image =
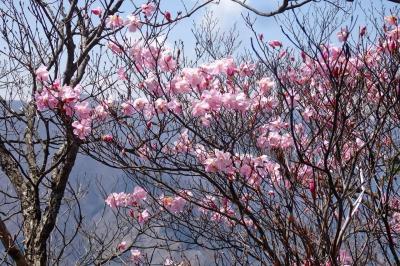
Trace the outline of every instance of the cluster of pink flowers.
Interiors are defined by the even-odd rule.
[[[183,211],[185,206],[187,202],[183,197],[179,196],[172,197],[168,196],[161,196],[160,198],[160,202],[162,206],[168,210],[170,212],[175,214]]]
[[[143,188],[136,186],[133,192],[131,193],[123,193],[125,192],[117,193],[113,193],[109,195],[105,201],[107,205],[111,207],[112,208],[123,207],[134,206],[138,206],[140,202],[144,201],[147,197],[147,193]]]
[[[132,193],[123,193],[125,192],[117,193],[113,193],[109,195],[105,201],[108,206],[112,208],[127,207],[131,207],[130,216],[135,217],[140,224],[144,224],[146,222],[150,219],[150,214],[148,210],[144,208],[144,204],[147,197],[147,192],[143,188],[136,186]],[[135,209],[137,214],[135,216]]]
[[[42,84],[42,89],[36,92],[35,99],[38,111],[43,111],[47,109],[53,110],[58,109],[70,117],[74,116],[78,119],[71,124],[74,129],[73,132],[79,138],[83,140],[92,132],[92,119],[95,118],[104,119],[107,115],[106,108],[102,105],[97,106],[94,112],[88,101],[80,101],[82,89],[80,85],[74,87],[68,86],[62,86],[58,80],[52,83],[49,83],[49,74],[45,67],[40,67],[36,72],[37,78]]]

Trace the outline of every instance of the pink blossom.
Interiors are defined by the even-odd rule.
[[[182,93],[186,93],[190,92],[190,84],[186,79],[182,78],[177,78],[172,81],[171,82],[171,88],[173,93],[176,94]]]
[[[186,68],[182,69],[182,75],[187,82],[193,87],[199,86],[202,81],[203,77],[201,76],[200,71],[198,68]]]
[[[103,135],[102,138],[103,141],[108,142],[109,142],[109,143],[113,141],[113,136],[109,134],[105,135]]]
[[[139,213],[138,217],[138,221],[140,224],[144,224],[146,222],[150,219],[150,215],[148,211],[146,210],[142,211],[141,213]]]
[[[222,95],[216,89],[212,89],[210,90],[206,90],[202,92],[201,98],[203,101],[208,103],[210,109],[215,110],[219,109],[221,107],[222,103]]]
[[[91,13],[97,16],[101,17],[103,10],[101,7],[96,7],[98,8],[93,8],[91,11]]]
[[[123,67],[121,67],[117,70],[117,74],[120,80],[127,80],[127,76],[125,71]]]
[[[271,88],[273,88],[275,84],[275,82],[270,78],[267,77],[260,79],[258,82],[259,87],[262,94],[266,94],[270,92]]]
[[[122,110],[123,115],[127,116],[131,116],[134,113],[135,109],[133,107],[132,103],[130,101],[126,101],[121,104]]]
[[[122,46],[113,41],[109,41],[108,43],[108,47],[113,53],[118,54],[122,53],[123,52],[123,48],[121,47]]]
[[[130,32],[134,32],[139,29],[141,28],[142,24],[140,21],[140,19],[136,16],[132,14],[133,15],[128,15],[125,23],[128,28],[128,29]]]
[[[65,103],[69,103],[77,101],[79,99],[81,91],[81,87],[79,86],[77,86],[73,88],[69,86],[63,86],[61,90],[60,89],[60,94],[61,100]]]
[[[311,120],[309,119],[313,116],[313,112],[308,106],[303,112],[302,114],[305,121],[308,122]]]
[[[151,16],[154,11],[155,11],[156,7],[154,4],[155,3],[148,3],[146,4],[142,4],[141,7],[142,12],[148,17]]]
[[[58,99],[56,98],[57,94],[56,92],[49,91],[48,89],[44,89],[40,92],[36,92],[35,97],[36,104],[39,111],[42,111],[47,108],[52,109],[54,109],[58,104]]]
[[[107,17],[106,21],[107,27],[110,27],[111,29],[115,29],[120,27],[124,25],[123,19],[118,15],[116,13],[115,15],[111,15]]]
[[[123,242],[119,243],[117,247],[118,251],[122,251],[125,250],[127,246],[127,242],[125,241],[121,241]]]
[[[352,265],[353,260],[352,259],[352,258],[348,253],[347,251],[342,249],[342,250],[339,251],[339,259],[342,266],[348,266]]]
[[[225,152],[215,149],[214,152],[215,153],[215,157],[213,157],[206,159],[203,163],[205,167],[205,171],[210,172],[216,172],[220,171],[223,172],[227,172],[230,170],[232,163],[231,157],[229,152]]]
[[[43,82],[48,81],[49,77],[49,72],[48,72],[46,67],[45,66],[41,66],[36,70],[35,75],[36,73],[36,79],[41,82]]]
[[[249,178],[252,172],[252,167],[250,165],[246,164],[245,164],[241,166],[239,171],[242,176],[243,174],[243,176],[248,178],[248,176]]]
[[[167,105],[167,101],[161,98],[160,98],[156,100],[154,104],[155,104],[155,108],[158,112],[162,113],[166,113],[168,110]]]
[[[181,103],[177,100],[176,99],[172,99],[171,101],[167,103],[167,105],[168,109],[174,113],[174,114],[178,114],[182,113],[182,107]]]
[[[85,102],[77,103],[74,107],[75,112],[78,118],[81,119],[86,119],[90,117],[91,109],[88,102],[86,100]]]
[[[346,28],[342,28],[337,34],[338,40],[341,42],[345,42],[347,40],[349,33],[347,29]]]
[[[388,24],[389,25],[393,26],[396,25],[397,25],[397,17],[392,15],[388,16],[385,16],[384,19]]]
[[[141,251],[140,251],[136,249],[130,251],[131,253],[131,258],[130,256],[131,261],[137,263],[138,261],[139,263],[142,257]]]
[[[104,106],[100,104],[101,105],[96,106],[94,110],[94,117],[99,119],[102,120],[106,119],[108,115],[108,113],[105,107]]]
[[[186,200],[183,198],[179,196],[175,197],[171,197],[163,196],[160,199],[161,203],[166,209],[172,213],[176,214],[177,213],[182,212],[186,203]]]
[[[356,138],[356,145],[358,149],[359,147],[359,149],[363,147],[365,143],[364,141],[359,138]]]
[[[147,192],[141,187],[137,186],[134,188],[134,192],[131,195],[134,200],[137,201],[141,201],[146,200],[147,194]]]
[[[168,11],[167,10],[164,14],[164,18],[169,22],[173,21],[172,20],[171,17],[171,13]]]
[[[269,45],[273,48],[275,48],[282,47],[282,43],[278,40],[272,40],[268,42],[268,46]]]
[[[201,122],[203,126],[207,127],[210,126],[211,122],[211,118],[213,117],[209,114],[205,114],[204,116],[200,117]]]
[[[84,119],[80,121],[75,121],[71,124],[74,128],[73,132],[79,139],[84,140],[91,132],[91,120],[89,119]]]
[[[186,200],[183,198],[179,196],[178,196],[173,199],[173,200],[170,207],[170,211],[173,213],[177,213],[182,212],[186,203]]]
[[[192,109],[192,115],[196,117],[201,116],[205,114],[210,110],[210,104],[204,101],[200,101],[200,102],[195,103]]]
[[[147,99],[145,98],[138,98],[134,100],[133,105],[135,109],[139,110],[143,110],[149,103]]]
[[[109,207],[114,208],[119,207],[121,204],[121,196],[125,195],[125,193],[112,193],[106,198],[105,202]]]
[[[176,61],[174,59],[170,50],[165,50],[167,51],[163,51],[160,57],[159,62],[159,63],[161,70],[170,72],[176,69],[177,65]]]

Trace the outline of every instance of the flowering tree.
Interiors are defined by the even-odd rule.
[[[111,84],[108,78],[116,72],[107,64],[106,46],[117,53],[121,50],[116,40],[120,32],[133,32],[142,27],[142,42],[155,38],[172,27],[180,20],[191,15],[210,1],[181,5],[175,13],[167,12],[158,1],[136,3],[120,0],[94,1],[12,1],[5,0],[0,3],[1,53],[0,87],[0,153],[1,187],[0,239],[4,247],[1,264],[40,265],[72,264],[75,259],[80,264],[103,264],[119,256],[125,249],[116,249],[115,240],[126,234],[120,222],[116,222],[113,229],[95,230],[99,223],[90,224],[81,210],[80,201],[84,192],[83,185],[75,185],[69,179],[82,145],[87,141],[86,137],[98,126],[108,113],[107,101],[96,102],[99,94],[103,94]]]
[[[279,40],[265,41],[263,34],[257,34],[251,21],[247,21],[255,36],[252,41],[253,55],[236,58],[232,56],[232,36],[221,37],[216,43],[212,34],[197,32],[198,58],[189,64],[178,48],[169,48],[158,38],[148,42],[118,42],[118,49],[112,49],[115,55],[115,68],[122,69],[116,85],[108,91],[118,96],[116,101],[105,103],[104,122],[92,131],[84,148],[88,154],[107,165],[122,169],[138,184],[134,190],[109,194],[105,203],[140,229],[147,229],[146,236],[154,240],[158,249],[181,251],[195,247],[213,251],[218,261],[225,264],[302,265],[399,264],[399,156],[399,31],[397,16],[388,15],[377,28],[376,34],[363,26],[350,32],[349,28],[334,29],[332,25],[317,34],[300,22],[289,37],[294,48],[285,47]],[[149,254],[135,249],[135,260],[139,263]],[[329,39],[335,29],[335,40]],[[168,258],[168,264],[174,264],[173,258]],[[324,21],[334,21],[332,16]]]
[[[141,264],[162,263],[172,265],[181,260],[193,262],[192,249],[201,248],[219,264],[329,265],[378,263],[400,264],[399,243],[398,129],[399,121],[398,24],[396,15],[387,16],[378,29],[376,38],[364,28],[350,32],[346,27],[336,31],[340,45],[328,44],[329,29],[316,36],[300,22],[294,35],[289,35],[295,48],[287,48],[278,40],[264,40],[263,34],[257,34],[249,18],[247,24],[254,34],[252,52],[235,58],[235,33],[219,36],[211,31],[213,21],[206,21],[195,33],[197,44],[194,59],[187,58],[183,44],[169,45],[169,36],[174,25],[212,1],[194,1],[190,7],[185,1],[177,11],[166,10],[161,1],[130,2],[121,0],[95,1],[8,1],[0,2],[2,51],[0,105],[0,146],[1,192],[0,239],[4,247],[2,263],[22,265],[72,264],[101,265],[114,261]],[[82,185],[71,182],[71,172],[81,152],[107,165],[124,171],[134,182],[133,191],[113,192],[103,186],[105,202],[114,212],[104,212],[100,222],[88,221],[81,209],[83,192]],[[260,15],[272,16],[312,1],[287,1],[275,12]],[[244,2],[234,1],[251,10]]]

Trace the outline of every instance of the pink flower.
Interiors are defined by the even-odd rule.
[[[337,33],[338,40],[341,42],[345,42],[347,40],[349,33],[347,29],[343,28]]]
[[[73,132],[79,139],[84,140],[91,132],[91,120],[89,119],[84,119],[80,121],[75,121],[71,124],[74,128]]]
[[[308,122],[311,120],[309,119],[313,116],[313,112],[308,106],[303,112],[302,114],[305,121]]]
[[[173,21],[172,20],[171,17],[171,13],[167,11],[164,13],[164,15],[165,19],[169,22]]]
[[[122,53],[123,52],[123,48],[118,44],[113,41],[109,41],[108,43],[108,47],[113,53],[118,54]]]
[[[278,48],[282,47],[282,43],[280,41],[276,40],[272,40],[268,42],[268,46],[269,45],[273,48],[275,48],[273,49],[280,47]]]
[[[149,103],[147,99],[145,98],[137,98],[133,103],[134,108],[138,110],[143,110],[148,104]]]
[[[397,17],[392,15],[388,16],[387,15],[384,19],[388,24],[392,26],[397,25]]]
[[[151,16],[154,11],[155,11],[156,7],[154,4],[155,3],[148,3],[146,4],[142,4],[141,6],[141,10],[147,17]]]
[[[106,119],[108,115],[108,113],[106,109],[103,105],[99,104],[101,105],[96,106],[94,112],[94,117],[99,119],[102,120]]]
[[[140,21],[140,19],[136,16],[132,14],[133,15],[128,15],[125,24],[130,32],[135,32],[136,30],[141,28],[142,24]]]
[[[186,200],[183,198],[179,196],[174,198],[169,209],[172,213],[177,213],[182,212],[186,203]]]
[[[109,143],[113,141],[113,136],[109,134],[105,135],[103,135],[102,138],[103,141],[108,142],[109,142]]]
[[[200,85],[200,82],[201,84],[203,78],[200,74],[200,70],[197,68],[186,68],[182,69],[182,75],[187,82],[193,87]]]
[[[118,15],[116,13],[115,15],[111,15],[107,17],[106,21],[107,27],[110,27],[112,29],[118,28],[124,25],[123,19]]]
[[[273,88],[275,84],[275,82],[270,78],[267,77],[260,79],[258,82],[259,87],[262,94],[266,94],[270,92],[271,88]]]
[[[358,149],[359,147],[359,149],[363,147],[365,143],[364,141],[359,138],[356,138],[356,145]]]
[[[130,257],[131,261],[132,261],[136,263],[140,261],[142,257],[141,251],[140,251],[136,249],[132,250],[131,251],[131,259]]]
[[[181,103],[177,100],[176,99],[172,99],[171,101],[167,103],[167,106],[169,110],[176,114],[178,114],[182,113],[182,107]]]
[[[244,164],[244,165],[240,167],[240,171],[239,171],[242,176],[243,174],[243,176],[248,178],[248,176],[249,178],[252,172],[252,167],[246,164]]]
[[[160,98],[155,101],[155,108],[158,112],[162,113],[166,113],[168,110],[167,105],[167,101],[161,98]]]
[[[164,50],[160,57],[159,62],[159,63],[161,70],[170,72],[176,69],[177,64],[172,55],[171,51],[167,50],[165,52]]]
[[[127,80],[127,76],[123,67],[120,67],[117,72],[118,76],[120,80]]]
[[[140,201],[145,200],[147,196],[147,192],[142,188],[138,186],[137,185],[134,189],[134,192],[131,194],[132,198],[136,201]]]
[[[126,116],[131,116],[134,112],[135,111],[131,102],[129,101],[127,101],[121,104],[122,109],[122,113]]]
[[[42,111],[47,108],[52,109],[54,109],[58,104],[58,99],[56,98],[57,94],[56,92],[49,91],[48,89],[44,89],[40,92],[36,92],[35,97],[36,104],[39,111]]]
[[[91,13],[97,16],[101,17],[103,10],[101,7],[96,7],[98,8],[93,8],[91,11]]]
[[[146,210],[142,211],[140,214],[139,212],[138,218],[138,222],[141,224],[143,224],[149,220],[150,216],[149,212]]]
[[[121,241],[123,242],[119,243],[117,247],[118,251],[122,251],[126,249],[127,245],[126,241]]]
[[[46,67],[44,66],[42,66],[38,68],[35,73],[36,75],[36,79],[41,82],[43,82],[48,81],[49,77],[49,72],[48,72]]]
[[[205,171],[210,172],[217,172],[219,171],[224,172],[228,172],[231,170],[232,162],[231,157],[229,152],[225,152],[215,149],[214,152],[215,153],[215,157],[213,157],[206,159],[203,163],[205,167]]]
[[[116,208],[119,204],[118,199],[118,193],[111,193],[113,194],[109,195],[105,201],[105,202],[108,206],[112,208]]]
[[[210,105],[206,102],[205,101],[201,101],[196,103],[195,103],[192,110],[192,115],[196,117],[201,116],[207,113],[210,109]]]
[[[166,209],[172,213],[176,214],[177,213],[182,212],[186,203],[186,200],[179,196],[172,198],[173,197],[163,196],[160,199],[161,203]]]
[[[78,118],[81,119],[86,119],[90,117],[91,109],[88,102],[83,102],[81,103],[77,103],[74,107],[75,112]]]
[[[73,88],[69,86],[65,86],[60,90],[60,94],[61,100],[65,103],[69,103],[77,101],[79,99],[81,91],[81,87],[79,86],[77,86]]]

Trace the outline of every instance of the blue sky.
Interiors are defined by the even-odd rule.
[[[221,30],[228,30],[235,25],[240,35],[240,39],[242,42],[242,48],[246,47],[250,48],[250,39],[253,35],[245,25],[242,15],[249,14],[249,11],[237,4],[228,0],[221,0],[219,5],[213,4],[208,5],[207,10],[211,10],[218,19]],[[381,13],[389,14],[391,10],[394,12],[400,8],[400,4],[395,4],[385,0],[356,0],[352,3],[347,3],[343,0],[340,2],[350,9],[353,19],[357,18],[357,25],[369,25],[368,18],[365,14],[370,15],[370,14],[377,15]],[[183,21],[175,27],[170,37],[169,42],[171,43],[176,40],[181,39],[185,44],[186,50],[186,54],[190,55],[190,52],[193,51],[194,43],[194,39],[191,30],[194,24],[199,24],[207,9],[202,9],[193,16]],[[257,16],[250,11],[250,16],[256,19],[256,31],[264,34],[265,40],[277,39],[282,40],[285,44],[289,44],[289,42],[281,31],[280,26],[280,20],[284,20],[284,16],[290,14],[289,12],[275,17],[263,17]],[[270,11],[275,9],[282,0],[247,0],[248,4],[264,11]],[[165,2],[165,9],[173,11],[181,8],[181,1],[177,0],[170,0]],[[307,11],[315,6],[316,7],[324,8],[328,4],[319,2],[307,5],[298,10],[307,16]],[[182,0],[189,5],[197,2],[200,0]],[[350,15],[348,20],[343,26],[350,25]]]

